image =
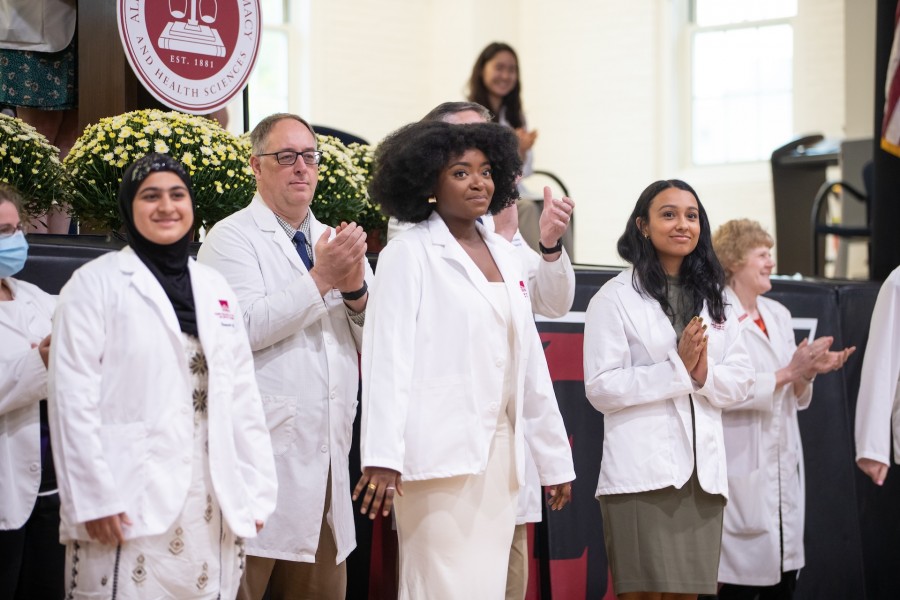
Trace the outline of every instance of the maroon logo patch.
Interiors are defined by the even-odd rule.
[[[243,88],[254,66],[261,33],[261,18],[259,0],[119,0],[118,19],[119,33],[128,61],[144,87],[161,102],[172,109],[195,114],[207,114],[223,106]]]

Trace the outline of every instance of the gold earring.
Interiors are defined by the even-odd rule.
[[[437,198],[433,195],[427,199],[427,202],[430,204],[436,204],[437,202]]]
[[[645,233],[644,236],[644,238],[648,240],[650,239],[650,235],[647,233]]]

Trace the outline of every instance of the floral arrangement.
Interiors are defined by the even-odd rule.
[[[387,216],[382,212],[379,204],[372,202],[368,192],[368,186],[372,175],[371,171],[374,161],[374,147],[369,145],[354,142],[348,145],[352,162],[366,182],[366,190],[363,209],[357,220],[367,232],[369,237],[377,235],[382,236],[381,243],[386,243],[386,232],[388,220]]]
[[[0,180],[15,187],[23,197],[25,212],[32,216],[38,216],[44,214],[56,205],[66,203],[67,195],[66,174],[59,159],[59,149],[50,144],[45,136],[37,132],[35,128],[21,120],[0,113]]]
[[[359,218],[368,203],[367,173],[360,170],[354,160],[350,149],[337,138],[332,136],[317,134],[317,149],[323,154],[318,169],[318,181],[311,208],[319,222],[334,226],[342,222],[359,222]]]
[[[343,144],[337,137],[317,134],[318,150],[322,152],[322,159],[319,166],[317,188],[312,204],[312,209],[317,219],[324,223],[335,225],[343,221],[357,223],[365,229],[370,243],[370,249],[377,250],[383,246],[387,220],[381,211],[379,206],[371,201],[368,190],[374,156],[374,150],[371,146],[354,142],[348,145]]]
[[[152,152],[165,153],[182,162],[191,176],[196,203],[195,230],[203,226],[208,230],[213,224],[247,205],[252,198],[256,188],[255,178],[249,165],[250,143],[226,131],[215,122],[202,117],[153,109],[144,109],[102,119],[86,129],[63,162],[71,183],[71,204],[73,214],[80,219],[116,232],[122,225],[118,208],[117,194],[123,172],[134,160]]]

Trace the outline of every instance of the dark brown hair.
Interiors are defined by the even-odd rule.
[[[494,42],[484,48],[474,63],[468,86],[468,100],[490,108],[489,93],[484,82],[483,73],[486,63],[499,53],[504,51],[512,54],[516,61],[516,70],[517,74],[516,83],[512,90],[501,99],[501,107],[504,111],[504,117],[513,128],[524,127],[525,123],[521,102],[521,79],[518,66],[519,62],[517,55],[510,45],[500,42]],[[492,120],[496,123],[499,115],[494,115]]]

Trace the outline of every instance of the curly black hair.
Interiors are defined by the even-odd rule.
[[[490,162],[495,190],[488,208],[489,214],[496,214],[513,203],[518,197],[516,182],[521,170],[517,138],[510,128],[493,123],[454,125],[439,121],[412,123],[392,133],[380,143],[376,151],[374,171],[369,190],[372,200],[380,205],[384,213],[401,221],[415,223],[426,220],[435,208],[427,199],[432,196],[442,169],[471,149],[481,150]]]
[[[657,181],[651,184],[642,192],[626,225],[625,231],[618,240],[617,247],[620,256],[634,266],[633,286],[637,292],[657,300],[667,314],[672,311],[667,298],[668,284],[665,271],[659,261],[656,250],[650,241],[643,236],[637,223],[639,217],[643,223],[649,222],[649,208],[654,198],[666,189],[675,188],[691,193],[697,202],[699,212],[700,234],[697,246],[681,263],[679,278],[683,287],[693,299],[692,314],[687,316],[700,314],[704,300],[714,322],[719,323],[725,321],[725,302],[723,296],[725,284],[725,273],[713,250],[708,216],[695,190],[684,181],[673,179]]]

